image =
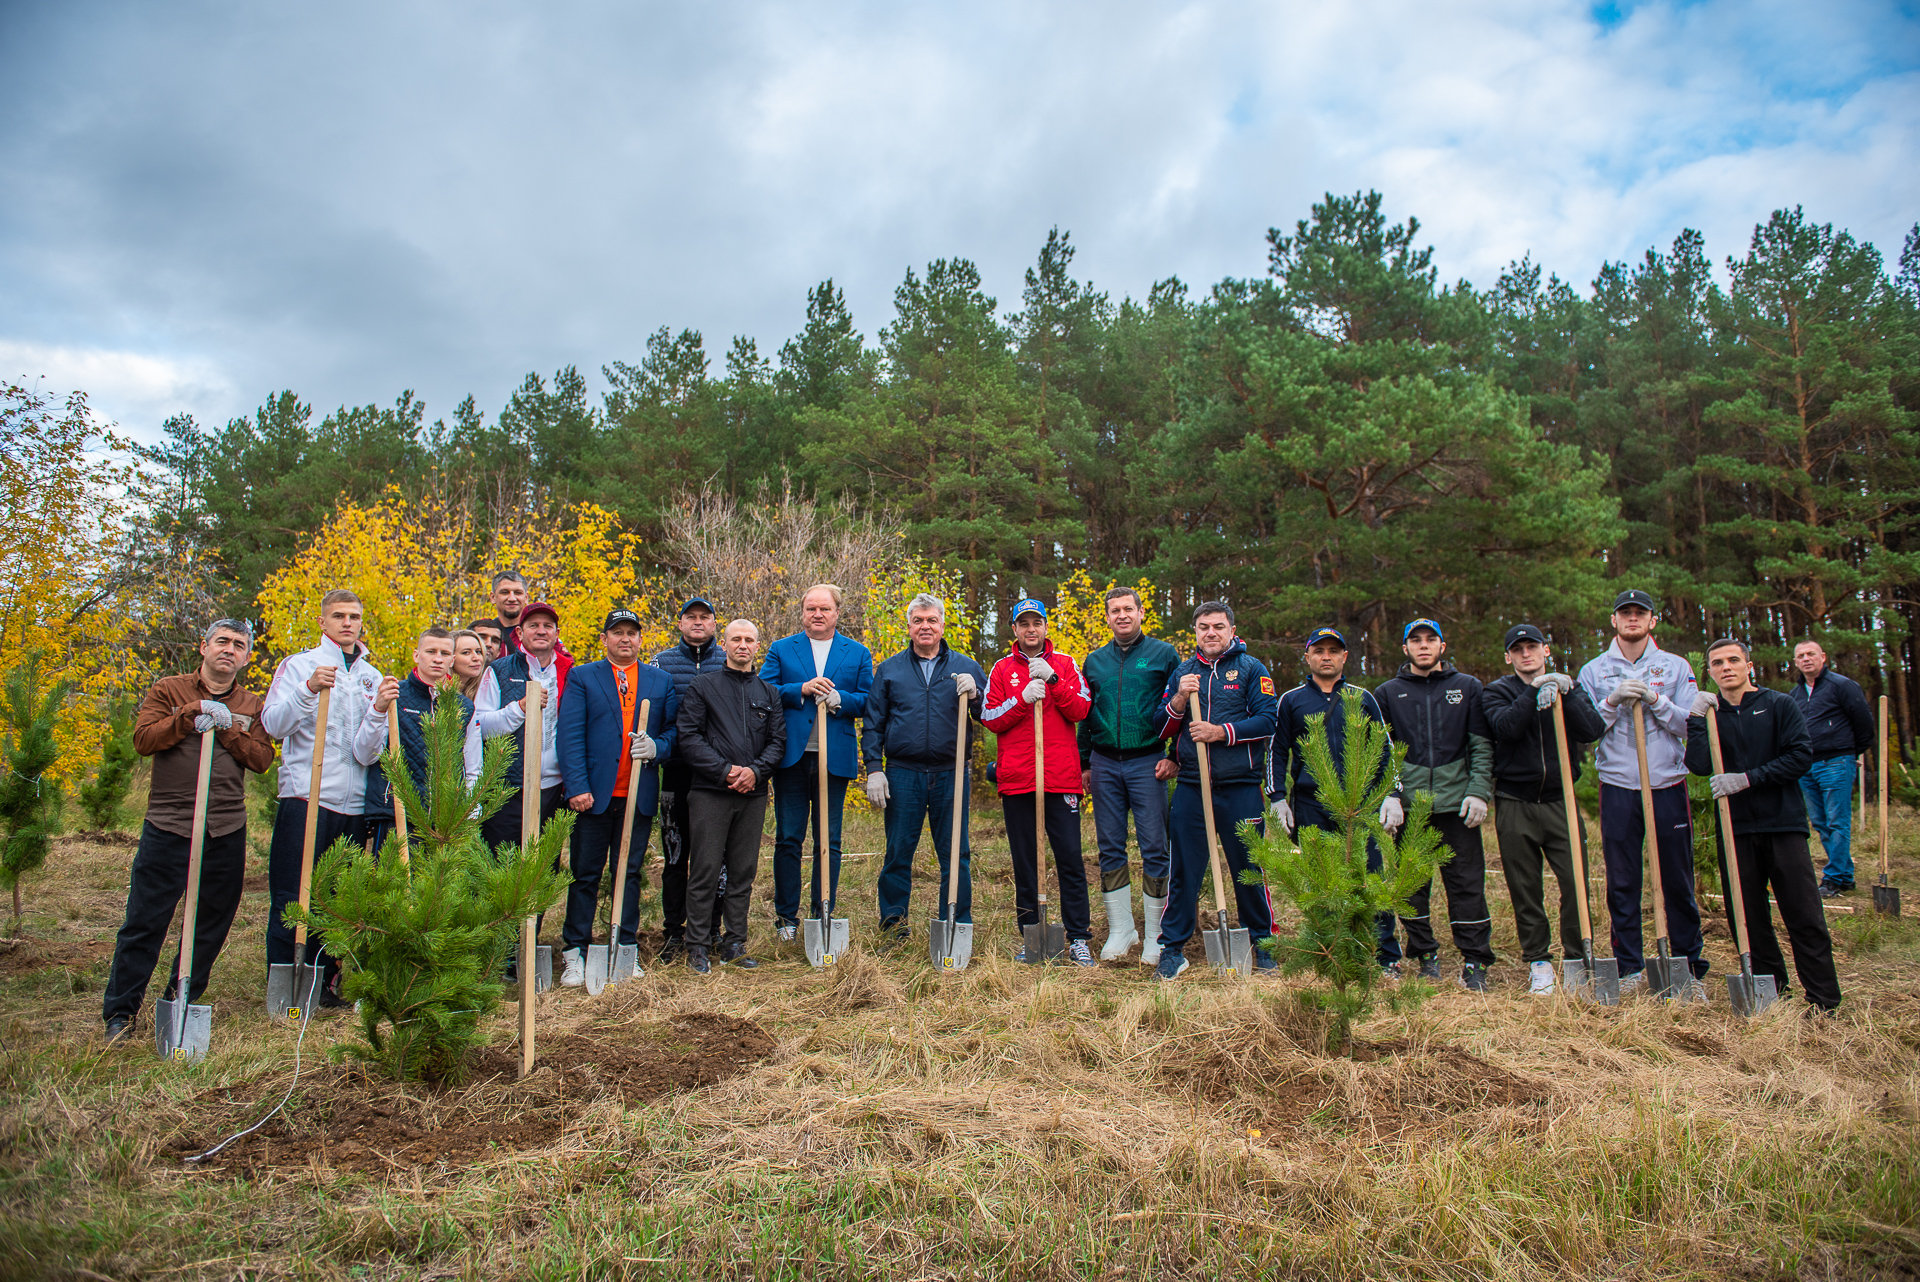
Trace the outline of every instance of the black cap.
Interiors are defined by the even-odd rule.
[[[641,629],[641,623],[637,614],[630,610],[623,607],[617,607],[608,613],[602,628],[602,632],[609,632],[616,624],[623,623],[631,624],[637,629]]]
[[[709,600],[701,596],[695,596],[685,600],[678,614],[682,616],[697,608],[704,609],[709,613],[717,615],[717,611]]]
[[[1505,634],[1503,649],[1509,650],[1520,641],[1531,641],[1546,645],[1547,640],[1540,630],[1533,625],[1523,623],[1510,628]]]
[[[1616,613],[1629,606],[1638,606],[1657,614],[1657,610],[1654,600],[1649,593],[1638,589],[1631,589],[1621,592],[1615,599],[1612,610]]]

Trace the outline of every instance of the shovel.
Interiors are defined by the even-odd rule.
[[[517,966],[518,1032],[521,1049],[520,1078],[530,1075],[535,1059],[535,995],[551,984],[551,949],[537,945],[538,915],[526,917],[521,924]],[[539,834],[545,687],[530,680],[525,687],[527,700],[522,742],[522,782],[521,786],[523,855],[530,854]]]
[[[588,945],[585,963],[585,985],[590,996],[597,996],[607,986],[633,977],[638,969],[637,945],[620,944],[620,934],[624,924],[624,889],[639,786],[639,769],[630,766],[623,826],[617,848],[617,866],[613,881],[608,945]],[[637,733],[649,724],[650,700],[641,699],[637,712]]]
[[[1216,905],[1216,929],[1201,931],[1208,962],[1221,973],[1234,972],[1245,978],[1252,974],[1252,960],[1250,932],[1245,926],[1229,929],[1227,925],[1226,886],[1226,870],[1218,838],[1212,801],[1209,745],[1194,739],[1199,767],[1202,806]]]
[[[197,1060],[205,1056],[209,1048],[212,1024],[212,1006],[190,1004],[194,944],[215,732],[211,727],[201,734],[194,816],[174,999],[155,1002],[156,1047],[160,1057],[181,1061]]]
[[[803,921],[804,947],[809,963],[817,968],[831,966],[848,945],[850,937],[848,920],[833,917],[837,894],[837,882],[828,848],[828,790],[827,711],[823,700],[816,703],[818,781],[815,866],[816,916]]]
[[[1727,870],[1731,912],[1734,921],[1740,973],[1728,977],[1730,1003],[1736,1013],[1744,1017],[1753,1017],[1773,1004],[1778,998],[1776,977],[1771,974],[1756,976],[1752,970],[1742,886],[1728,798],[1723,796],[1716,799],[1719,833]],[[1709,708],[1707,715],[1708,742],[1714,775],[1724,773],[1721,744],[1717,728],[1717,709]]]
[[[957,727],[945,918],[935,917],[929,925],[930,959],[934,965],[947,972],[965,969],[970,960],[973,930],[972,923],[956,922],[962,835],[963,809],[966,799],[966,754],[968,734],[968,698],[960,697]]]
[[[1888,751],[1888,697],[1881,695],[1878,707],[1878,744],[1876,750],[1878,765],[1878,827],[1880,866],[1879,882],[1872,889],[1874,907],[1877,914],[1896,918],[1900,916],[1900,890],[1889,884],[1889,850],[1888,817],[1889,778]]]
[[[1582,930],[1582,959],[1563,959],[1563,980],[1568,989],[1575,992],[1585,991],[1592,1000],[1606,1006],[1618,1005],[1620,997],[1618,963],[1616,958],[1595,958],[1593,933],[1587,893],[1587,870],[1584,853],[1583,827],[1577,803],[1562,702],[1557,697],[1552,705],[1571,859],[1575,874],[1577,898]]]
[[[389,780],[389,790],[392,800],[399,858],[402,865],[407,866],[409,862],[407,823],[403,805],[397,791],[393,790]],[[399,705],[397,698],[389,704],[387,712],[389,748],[392,759],[397,768],[406,769],[399,732]]]
[[[1645,959],[1649,992],[1667,998],[1692,999],[1692,977],[1690,963],[1672,956],[1668,931],[1653,798],[1649,773],[1646,730],[1642,703],[1636,700],[1633,707],[1634,732],[1642,802],[1645,856],[1651,872],[1656,955]]]
[[[1035,805],[1036,842],[1035,847],[1037,910],[1037,923],[1022,927],[1025,961],[1036,965],[1063,955],[1066,947],[1063,925],[1048,922],[1047,884],[1048,846],[1045,811],[1044,698],[1033,703],[1034,721]]]
[[[323,964],[305,961],[307,927],[304,920],[295,924],[294,963],[269,965],[266,1008],[270,1017],[300,1021],[303,1009],[311,1007],[318,995]],[[304,911],[309,905],[324,761],[330,715],[331,686],[319,690],[297,902]]]

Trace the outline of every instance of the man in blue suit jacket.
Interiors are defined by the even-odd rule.
[[[779,689],[785,711],[787,745],[781,767],[775,773],[776,844],[774,854],[776,938],[785,942],[795,938],[799,913],[802,849],[813,823],[818,790],[816,713],[826,709],[828,752],[828,811],[830,879],[837,886],[841,852],[841,823],[846,786],[858,773],[858,751],[854,723],[863,714],[874,677],[871,651],[836,631],[843,594],[838,586],[817,583],[802,596],[803,631],[775,641],[761,670],[761,677]],[[816,880],[810,898],[813,914],[818,918],[824,889]]]
[[[634,612],[618,607],[608,614],[600,639],[607,659],[573,667],[559,707],[556,746],[562,777],[562,794],[576,815],[570,854],[572,882],[568,895],[563,936],[564,986],[584,984],[584,952],[591,939],[601,874],[619,840],[629,788],[635,789],[635,826],[629,846],[620,943],[635,944],[646,851],[659,792],[658,762],[670,756],[677,736],[678,693],[670,676],[658,668],[638,661],[640,623]],[[646,724],[641,726],[637,712],[642,701],[650,702]]]

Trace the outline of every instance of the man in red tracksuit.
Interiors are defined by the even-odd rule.
[[[1048,642],[1045,605],[1028,598],[1014,604],[1014,651],[995,665],[990,674],[983,723],[998,736],[997,780],[1016,883],[1017,919],[1021,927],[1038,923],[1038,835],[1035,830],[1034,705],[1043,706],[1045,751],[1044,774],[1046,829],[1057,872],[1057,902],[1071,961],[1084,967],[1096,964],[1087,942],[1091,936],[1088,888],[1082,856],[1080,825],[1081,774],[1075,726],[1092,711],[1089,694],[1075,660]]]

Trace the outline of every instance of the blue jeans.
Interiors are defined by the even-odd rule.
[[[1851,887],[1855,878],[1851,852],[1852,800],[1856,763],[1853,757],[1840,757],[1814,763],[1799,782],[1812,826],[1820,837],[1826,856],[1824,881]]]
[[[913,865],[923,830],[930,826],[940,871],[934,912],[944,920],[947,903],[954,775],[951,770],[926,772],[891,766],[885,771],[890,793],[884,813],[887,849],[878,884],[879,918],[884,925],[905,918],[909,910]],[[963,796],[960,825],[960,860],[955,921],[971,922],[970,850],[968,827],[970,806]]]
[[[808,751],[794,766],[776,770],[773,778],[776,823],[776,841],[774,853],[774,902],[776,919],[783,924],[799,921],[802,853],[812,838],[818,789],[816,754]],[[844,798],[849,779],[828,774],[828,806],[829,884],[837,890],[841,860],[841,835]],[[818,914],[822,891],[817,876],[812,876],[809,903],[814,915]]]
[[[1211,867],[1200,787],[1183,781],[1175,787],[1170,809],[1173,853],[1169,894],[1158,940],[1163,949],[1179,952],[1196,930],[1199,890]],[[1215,825],[1228,878],[1233,902],[1237,910],[1236,925],[1247,929],[1255,946],[1272,934],[1272,904],[1266,887],[1241,884],[1239,874],[1253,865],[1237,825],[1251,819],[1264,832],[1264,806],[1261,788],[1252,782],[1217,786],[1212,793]]]
[[[1097,750],[1091,753],[1091,797],[1097,833],[1102,892],[1130,887],[1131,882],[1127,851],[1127,815],[1132,812],[1136,839],[1140,852],[1145,894],[1158,898],[1167,897],[1170,872],[1168,845],[1168,784],[1154,777],[1155,764],[1163,758],[1154,752],[1127,759],[1106,755]]]

